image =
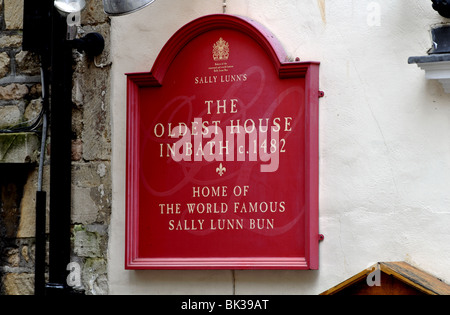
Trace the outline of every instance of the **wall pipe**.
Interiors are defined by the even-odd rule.
[[[46,285],[46,295],[61,295],[73,292],[67,284],[67,266],[70,262],[70,256],[71,244],[70,240],[71,234],[71,149],[72,123],[72,49],[66,40],[67,26],[66,18],[62,17],[52,6],[52,39],[50,47],[51,65],[51,138],[50,173],[50,206],[49,227],[50,231],[49,258],[49,281]]]

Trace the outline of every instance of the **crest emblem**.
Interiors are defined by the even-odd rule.
[[[226,169],[221,162],[218,168],[216,168],[216,172],[220,175],[218,176],[223,176],[226,171]]]
[[[222,39],[224,38],[220,38],[213,46],[213,57],[214,61],[224,61],[228,60],[229,56],[230,49],[229,48],[229,43],[224,40]]]

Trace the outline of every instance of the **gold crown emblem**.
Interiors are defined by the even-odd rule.
[[[222,39],[224,38],[220,38],[213,46],[213,55],[214,61],[224,61],[228,60],[229,56],[230,49],[229,48],[229,43],[224,40]]]

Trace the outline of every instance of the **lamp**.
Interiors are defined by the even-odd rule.
[[[103,0],[103,4],[105,13],[112,16],[118,16],[128,14],[134,12],[143,8],[149,5],[155,1],[153,0]],[[86,0],[55,0],[54,3],[55,6],[62,15],[66,16],[69,14],[80,12],[85,8],[86,4]]]
[[[57,9],[62,15],[66,15],[75,13],[80,12],[85,8],[86,4],[85,0],[55,0],[54,5]]]
[[[149,5],[155,1],[153,0],[103,0],[103,4],[105,13],[112,16],[118,16],[128,14],[134,12],[143,8]]]

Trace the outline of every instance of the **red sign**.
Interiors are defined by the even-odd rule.
[[[254,21],[229,15],[210,15],[191,22],[179,30],[163,48],[150,73],[128,74],[127,181],[126,208],[126,269],[318,269],[318,134],[319,62],[287,62],[285,54],[273,36]]]

